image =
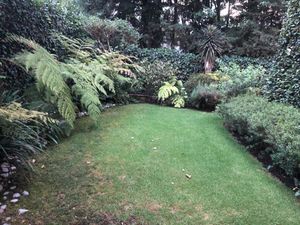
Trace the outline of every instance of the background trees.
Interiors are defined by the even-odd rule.
[[[221,29],[228,38],[230,45],[228,45],[226,51],[240,55],[247,56],[272,55],[276,52],[277,46],[277,40],[282,21],[282,16],[285,11],[285,4],[283,0],[266,0],[262,1],[254,0],[171,0],[126,0],[122,1],[100,0],[87,0],[82,3],[87,11],[108,19],[119,18],[129,21],[143,35],[140,41],[141,47],[156,48],[162,46],[176,47],[186,51],[196,52],[199,45],[199,41],[203,36],[201,33],[201,29],[209,25],[214,25]]]

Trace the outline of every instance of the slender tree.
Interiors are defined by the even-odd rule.
[[[204,30],[204,36],[205,38],[201,45],[200,50],[204,66],[205,73],[211,73],[213,69],[215,64],[216,58],[220,55],[222,51],[222,47],[224,40],[223,34],[222,34],[220,30],[216,29],[218,28],[212,25],[210,25],[205,29]]]

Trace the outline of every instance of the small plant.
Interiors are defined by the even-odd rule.
[[[189,102],[192,107],[195,108],[203,110],[214,111],[217,105],[221,102],[222,96],[215,85],[199,84],[198,84],[191,94],[190,100]]]
[[[182,81],[179,80],[179,82],[174,76],[169,82],[165,82],[164,85],[160,87],[158,94],[158,100],[165,101],[168,99],[172,99],[171,100],[172,105],[177,108],[181,108],[185,106],[185,99],[187,98],[186,94]]]
[[[2,103],[0,105],[0,158],[8,161],[12,159],[15,163],[19,162],[23,165],[30,165],[28,159],[31,155],[41,151],[50,143],[57,143],[58,140],[62,133],[56,120],[50,118],[47,114],[22,108],[21,104],[15,102],[9,103]]]

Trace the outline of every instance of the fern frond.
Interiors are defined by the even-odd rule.
[[[54,33],[53,32],[52,36],[61,43],[64,47],[66,49],[70,52],[72,57],[77,58],[82,61],[85,61],[93,55],[93,45],[92,43],[88,43],[88,41],[84,41],[79,39],[72,39],[62,34]]]
[[[177,87],[172,84],[168,82],[164,82],[166,83],[161,87],[160,87],[158,95],[158,99],[164,101],[170,97],[174,94],[180,93],[179,92],[179,91]]]
[[[66,69],[60,62],[56,60],[55,56],[51,54],[45,49],[36,43],[21,37],[15,36],[8,36],[8,40],[12,41],[16,41],[20,43],[24,44],[31,48],[32,52],[24,52],[18,55],[15,59],[20,63],[26,66],[27,71],[32,70],[36,80],[38,89],[41,91],[42,89],[50,92],[50,95],[54,96],[56,100],[56,104],[60,113],[72,127],[74,121],[76,117],[75,110],[75,106],[73,103],[71,95],[70,90],[64,79],[62,75],[62,71]]]
[[[184,107],[185,103],[186,94],[182,81],[176,79],[176,77],[172,77],[170,81],[169,82],[165,82],[163,86],[161,87],[160,87],[158,95],[158,100],[164,101],[170,98],[172,103],[176,108],[180,108]]]
[[[172,100],[172,104],[173,104],[175,108],[183,108],[185,105],[185,100],[183,96],[179,95],[175,95],[173,99]]]

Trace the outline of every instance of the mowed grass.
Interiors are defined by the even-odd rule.
[[[57,146],[53,147],[37,159],[37,173],[33,177],[27,187],[31,194],[30,199],[23,200],[14,208],[9,209],[12,216],[20,205],[31,210],[23,217],[18,217],[16,224],[78,225],[111,224],[144,224],[177,224],[184,225],[197,224],[279,225],[300,224],[300,207],[292,192],[266,172],[260,164],[236,142],[224,128],[221,121],[216,114],[183,109],[177,109],[144,104],[137,104],[110,109],[102,114],[100,128],[94,128],[88,117],[78,121],[74,134]],[[186,178],[186,174],[192,175],[191,179]]]

